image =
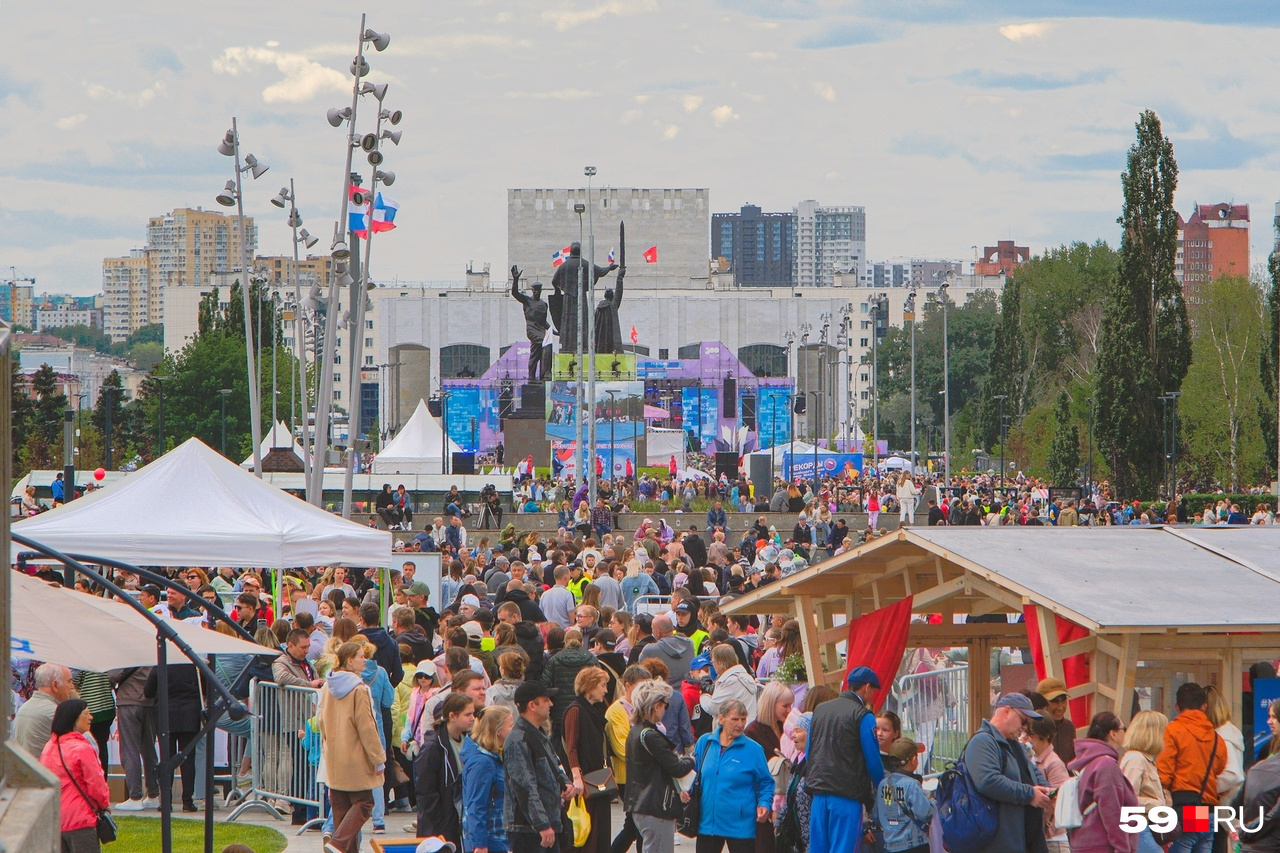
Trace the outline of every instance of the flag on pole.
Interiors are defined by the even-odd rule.
[[[643,256],[647,264],[648,263],[657,263],[658,259],[658,249],[655,244],[643,252]]]
[[[385,232],[396,228],[394,220],[399,208],[398,202],[378,192],[373,205],[371,228],[374,233]]]
[[[638,343],[638,335],[636,327],[633,325],[630,331],[630,338],[633,344]]]
[[[606,257],[606,264],[611,264],[616,262],[615,250],[612,246]]]
[[[350,203],[348,210],[348,229],[356,238],[364,238],[368,237],[370,203],[367,190],[352,184],[349,188]],[[357,203],[357,194],[361,201]]]
[[[569,258],[571,250],[571,246],[567,246],[562,249],[555,252],[552,257],[552,264],[553,268],[561,265]]]

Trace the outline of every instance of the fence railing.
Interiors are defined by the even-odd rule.
[[[960,758],[968,736],[969,691],[968,666],[962,665],[945,669],[909,675],[899,678],[892,687],[890,703],[901,718],[903,734],[924,744],[926,749],[919,771],[925,774],[941,770],[946,763]]]
[[[281,812],[272,801],[288,803],[320,810],[325,797],[324,786],[317,780],[317,767],[310,759],[308,721],[315,717],[319,689],[284,686],[269,682],[253,681],[251,685],[250,709],[253,721],[249,743],[251,752],[251,787],[244,800],[226,819],[233,820],[248,809],[261,808],[283,819]],[[314,818],[299,829],[299,834],[321,818]],[[318,736],[311,736],[313,748],[318,751]]]

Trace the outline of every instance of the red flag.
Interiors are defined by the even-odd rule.
[[[642,253],[646,263],[657,263],[658,257],[658,250],[656,245],[646,250]]]
[[[630,338],[633,344],[638,343],[638,334],[635,326],[633,325],[630,332]]]

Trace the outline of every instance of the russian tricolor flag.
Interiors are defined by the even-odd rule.
[[[352,184],[349,188],[348,230],[358,238],[366,238],[368,233],[370,204],[368,200],[368,191]],[[358,204],[356,200],[357,192],[361,197],[364,203]]]

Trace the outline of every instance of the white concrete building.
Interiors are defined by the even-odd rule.
[[[865,275],[866,254],[866,209],[860,206],[825,207],[812,200],[806,200],[799,203],[794,210],[796,218],[795,274],[794,281],[798,287],[831,287],[836,274],[852,272],[860,276]]]

